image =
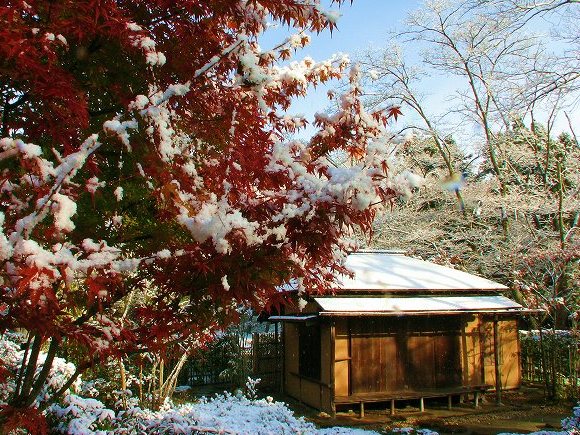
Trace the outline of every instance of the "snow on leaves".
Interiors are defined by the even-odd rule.
[[[0,53],[10,66],[0,71],[0,89],[5,100],[0,139],[0,262],[0,331],[21,327],[43,342],[51,337],[66,338],[86,351],[88,366],[95,356],[148,349],[214,328],[217,314],[225,324],[232,319],[238,302],[263,307],[279,286],[295,275],[309,291],[328,291],[350,245],[343,237],[356,227],[369,231],[376,209],[400,190],[390,177],[384,126],[390,114],[366,112],[359,100],[358,69],[351,68],[349,88],[334,114],[316,116],[317,134],[306,144],[284,139],[307,123],[303,117],[285,113],[294,97],[304,96],[310,86],[343,76],[350,63],[344,55],[320,62],[310,58],[279,64],[310,41],[308,33],[334,29],[337,13],[325,11],[318,1],[238,1],[206,0],[108,2],[70,0],[61,2],[15,2],[0,8]],[[271,19],[296,28],[297,33],[272,49],[262,50],[257,41]],[[337,168],[330,154],[346,153],[351,164]]]
[[[177,406],[168,401],[158,410],[141,409],[134,403],[121,410],[110,409],[97,398],[83,397],[88,392],[102,399],[97,382],[84,382],[79,378],[68,390],[62,400],[49,406],[45,412],[51,424],[51,433],[80,434],[172,433],[215,432],[249,434],[296,433],[324,435],[328,434],[361,435],[371,435],[377,432],[336,427],[324,429],[318,429],[304,418],[294,416],[293,412],[282,402],[276,402],[270,396],[262,399],[256,397],[256,384],[260,381],[248,379],[247,395],[223,393],[196,403],[187,403]],[[44,403],[52,392],[63,387],[70,376],[76,369],[72,363],[57,357],[52,363],[47,383],[36,397],[36,404]],[[16,372],[23,355],[20,338],[13,333],[0,339],[0,358],[6,363],[3,369],[10,373]],[[10,418],[5,428],[28,428],[31,433],[48,433],[48,427],[39,414],[24,415],[19,409],[10,409]],[[0,379],[0,408],[5,407],[16,386],[15,377],[9,376]],[[43,362],[48,355],[41,351],[39,359]]]

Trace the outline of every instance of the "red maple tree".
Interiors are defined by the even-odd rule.
[[[365,112],[359,100],[357,69],[350,74],[351,89],[341,98],[339,112],[315,119],[319,130],[309,143],[285,140],[288,134],[305,125],[307,120],[285,114],[293,98],[304,95],[308,87],[341,76],[349,64],[342,56],[318,63],[308,58],[292,63],[282,62],[310,40],[305,34],[334,28],[334,13],[324,10],[317,0],[61,0],[5,0],[0,7],[0,82],[2,111],[0,149],[0,332],[17,329],[28,333],[23,364],[16,374],[16,390],[5,412],[13,414],[20,409],[47,404],[34,402],[62,345],[75,346],[81,356],[75,376],[55,395],[62,394],[85,368],[110,356],[156,349],[191,336],[205,337],[212,326],[235,317],[237,303],[262,308],[267,301],[276,301],[277,287],[295,276],[300,287],[310,292],[329,291],[350,245],[342,236],[357,227],[369,233],[376,205],[393,197],[382,133],[387,114]],[[296,29],[296,34],[272,49],[262,49],[257,41],[271,20]],[[328,153],[348,152],[352,166],[334,167]],[[147,295],[132,300],[132,316],[120,315],[131,294]],[[42,365],[37,359],[42,349],[48,355]]]

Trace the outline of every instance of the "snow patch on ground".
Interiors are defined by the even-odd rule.
[[[295,417],[292,411],[282,402],[276,402],[270,397],[263,399],[251,399],[242,395],[235,396],[227,393],[208,399],[203,399],[196,403],[187,403],[176,407],[168,401],[160,411],[153,411],[134,407],[117,413],[104,407],[102,403],[94,399],[86,399],[73,395],[68,396],[62,405],[53,405],[49,411],[59,422],[57,429],[59,433],[75,435],[82,434],[116,434],[135,433],[160,433],[187,434],[199,432],[211,432],[256,435],[279,434],[330,435],[378,435],[378,432],[350,428],[338,427],[319,429],[302,417]]]
[[[45,413],[51,425],[52,433],[75,435],[92,435],[143,433],[188,434],[201,432],[257,435],[270,434],[337,435],[378,435],[378,432],[344,427],[336,427],[320,429],[302,417],[296,417],[284,402],[275,402],[272,397],[256,399],[255,388],[257,381],[249,379],[246,387],[248,394],[232,394],[225,392],[208,399],[204,397],[197,402],[176,405],[167,400],[160,410],[155,411],[130,405],[128,409],[109,409],[98,399],[81,397],[73,392],[86,391],[79,379],[60,403],[52,404]],[[74,372],[74,365],[60,358],[55,358],[48,381],[35,402],[36,406],[50,398],[51,393],[59,389]],[[24,353],[20,348],[21,337],[8,332],[0,336],[0,359],[5,367],[14,373],[20,365]],[[563,431],[535,431],[532,435],[560,435],[580,433],[580,405],[574,408],[572,415],[562,421]],[[6,404],[15,386],[14,377],[8,377],[0,386],[0,405]],[[438,435],[430,429],[398,428],[392,431],[407,435]],[[46,354],[40,352],[39,363],[44,361]],[[189,387],[179,387],[180,392],[186,391]],[[96,384],[84,382],[94,388]]]

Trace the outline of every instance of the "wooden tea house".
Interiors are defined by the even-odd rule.
[[[424,410],[424,398],[447,397],[450,407],[454,396],[473,396],[477,402],[480,391],[517,388],[520,384],[520,352],[518,336],[518,317],[527,310],[500,293],[508,289],[501,284],[460,271],[388,251],[362,251],[348,256],[346,265],[354,274],[353,278],[343,278],[334,295],[310,297],[301,312],[295,304],[286,306],[284,315],[270,316],[269,321],[283,322],[283,386],[285,393],[315,408],[332,413],[341,405],[358,405],[363,416],[365,403],[380,402],[390,403],[392,414],[397,400],[417,400]]]

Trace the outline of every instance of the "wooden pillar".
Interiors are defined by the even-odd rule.
[[[330,368],[330,401],[331,413],[334,418],[336,415],[335,394],[335,379],[336,355],[335,348],[336,346],[335,341],[336,329],[334,320],[332,320],[330,326],[330,359],[329,357],[331,367]]]
[[[452,395],[449,395],[448,398],[448,409],[451,410],[452,408]]]
[[[393,399],[391,399],[390,404],[390,415],[395,415],[395,400]]]
[[[281,371],[279,379],[280,385],[279,393],[284,393],[286,389],[285,383],[286,381],[286,352],[287,352],[285,344],[286,340],[285,336],[286,332],[286,327],[283,323],[279,331],[278,323],[276,321],[276,334],[278,335],[277,342],[277,346],[281,346],[281,351],[278,347],[277,354],[278,358],[281,358],[281,365],[280,369]]]
[[[302,376],[298,376],[299,380],[299,403],[301,404],[303,403],[302,398]]]
[[[420,412],[423,413],[425,409],[424,406],[424,399],[422,396],[420,399]]]
[[[364,401],[363,403],[361,400],[360,405],[360,417],[361,419],[365,417]]]
[[[352,360],[353,356],[352,351],[352,335],[351,318],[347,316],[347,323],[348,345],[348,363],[347,361],[348,367],[348,394],[349,396],[353,394],[352,382],[353,378],[352,369]]]
[[[496,404],[501,406],[502,402],[502,392],[501,371],[501,367],[499,359],[499,344],[499,338],[498,315],[496,313],[493,320],[494,355],[495,377],[496,399]]]

